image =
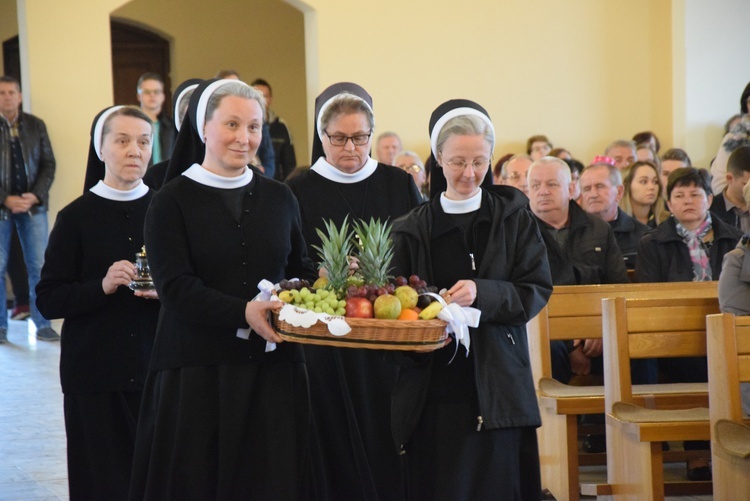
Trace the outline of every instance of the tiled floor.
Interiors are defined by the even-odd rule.
[[[9,321],[9,343],[0,345],[0,501],[21,500],[25,501],[56,500],[68,500],[67,473],[65,450],[66,445],[58,369],[60,350],[59,343],[39,342],[34,336],[35,330],[32,322]],[[669,497],[669,501],[685,500],[710,501],[712,496],[693,497]],[[53,322],[53,326],[59,331],[60,322]]]
[[[62,409],[62,398],[58,370],[60,347],[58,342],[53,343],[36,341],[33,321],[9,321],[9,343],[0,345],[0,501],[19,500],[68,500],[64,423]],[[53,322],[53,326],[59,331],[60,322]]]

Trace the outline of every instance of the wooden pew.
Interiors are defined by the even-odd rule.
[[[750,382],[750,317],[728,314],[708,315],[707,323],[710,408],[712,463],[714,491],[714,499],[721,500],[750,499],[750,425],[750,421],[743,415],[740,394],[740,382]]]
[[[706,316],[719,312],[718,298],[651,300],[615,298],[602,300],[604,339],[605,394],[608,478],[612,499],[647,501],[664,499],[665,494],[711,494],[711,482],[664,482],[662,441],[709,440],[708,407],[694,408],[693,396],[686,396],[682,403],[682,384],[661,385],[664,391],[672,391],[671,409],[662,408],[656,399],[656,406],[645,406],[634,397],[630,374],[630,360],[636,358],[705,356],[706,350]]]
[[[543,424],[538,433],[542,483],[558,500],[578,500],[581,493],[588,495],[603,495],[608,493],[608,485],[604,482],[580,485],[579,466],[585,464],[605,464],[606,458],[604,454],[582,454],[579,458],[578,445],[578,415],[604,412],[604,387],[600,385],[583,387],[564,385],[552,379],[550,349],[550,341],[584,338],[600,338],[602,334],[601,300],[610,297],[645,298],[666,298],[717,297],[717,282],[674,282],[665,283],[570,286],[556,286],[548,304],[539,315],[527,324],[532,370],[536,384]],[[706,405],[707,400],[705,388],[695,394],[695,405]]]

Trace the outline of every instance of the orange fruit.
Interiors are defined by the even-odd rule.
[[[398,317],[398,320],[418,320],[419,318],[419,314],[415,310],[408,308],[404,309],[403,309]]]

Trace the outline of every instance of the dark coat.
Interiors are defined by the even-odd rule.
[[[145,382],[160,306],[160,302],[137,297],[126,287],[120,286],[115,293],[107,295],[102,288],[102,280],[113,263],[120,260],[133,261],[143,245],[143,227],[146,211],[152,197],[151,192],[139,199],[126,202],[108,200],[88,192],[60,211],[49,239],[40,281],[36,288],[38,309],[47,318],[65,318],[62,329],[60,371],[62,387],[65,394],[140,390]]]
[[[645,225],[623,211],[622,209],[618,208],[618,215],[616,219],[609,222],[614,234],[617,244],[624,259],[625,263],[627,269],[634,269],[636,264],[636,259],[638,246],[643,235],[652,230],[649,226]]]
[[[636,281],[641,282],[665,282],[694,281],[693,267],[687,246],[684,242],[682,237],[677,234],[675,217],[671,217],[659,225],[657,229],[644,236],[639,246],[636,270]],[[739,230],[726,224],[719,217],[712,215],[712,226],[714,233],[714,239],[708,251],[713,280],[718,280],[724,255],[734,249],[742,234]]]
[[[56,163],[45,124],[42,120],[30,114],[21,112],[18,117],[20,142],[28,183],[28,191],[34,194],[41,203],[31,208],[30,213],[34,214],[43,209],[46,210],[49,205],[49,190],[54,179]],[[6,120],[0,118],[0,200],[5,200],[11,193],[12,179],[10,126]],[[3,205],[0,209],[0,219],[7,219],[11,216],[10,210]]]
[[[573,201],[569,201],[569,222],[565,250],[559,245],[546,224],[536,216],[546,247],[553,283],[557,285],[579,285],[624,283],[628,282],[625,262],[615,239],[614,234],[608,223],[596,216],[588,214]]]
[[[301,360],[301,347],[292,343],[280,343],[276,351],[265,354],[265,340],[252,332],[249,342],[236,336],[237,328],[248,328],[245,316],[246,305],[258,292],[257,284],[264,278],[275,283],[286,277],[310,278],[315,275],[311,261],[307,259],[304,241],[302,236],[297,202],[288,187],[263,176],[256,175],[245,189],[242,217],[238,220],[230,213],[220,193],[181,175],[165,185],[154,197],[146,217],[145,238],[153,278],[162,303],[162,310],[150,368],[157,370],[170,368],[274,360]]]
[[[715,195],[709,210],[713,216],[720,218],[724,222],[733,227],[737,228],[741,228],[740,217],[733,209],[727,210],[726,203],[725,192]]]
[[[475,306],[483,312],[479,327],[471,330],[471,350],[475,359],[475,383],[484,428],[540,426],[540,417],[531,373],[525,324],[543,308],[551,294],[552,286],[544,245],[533,217],[526,207],[527,199],[515,187],[504,190],[483,191],[482,205],[487,208],[487,217],[480,215],[475,226],[477,233],[487,233],[487,238],[483,258],[477,265],[476,275],[477,297]],[[432,224],[438,210],[442,214],[439,197],[394,221],[393,234],[395,248],[394,273],[404,275],[417,274],[428,283],[434,283],[433,266],[451,266],[451,263],[434,263]],[[429,355],[415,358],[413,365],[406,359],[399,382],[401,398],[394,402],[394,436],[401,444],[406,442],[419,417],[418,403],[425,398],[422,394],[430,376]],[[463,254],[458,247],[453,254],[457,260]],[[443,350],[454,350],[454,345],[449,345]]]
[[[160,124],[159,141],[161,151],[162,161],[169,159],[172,153],[176,136],[175,126],[173,121],[170,117],[163,113],[161,113],[157,116],[157,120]],[[149,168],[153,163],[153,156],[149,161]]]

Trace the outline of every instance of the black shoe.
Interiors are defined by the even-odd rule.
[[[7,337],[7,328],[0,328],[0,344],[6,343],[8,342]]]
[[[605,435],[587,435],[583,441],[583,451],[590,453],[601,453],[606,452],[606,439]]]
[[[37,339],[44,341],[60,341],[60,335],[51,327],[45,327],[38,330],[36,335]]]

